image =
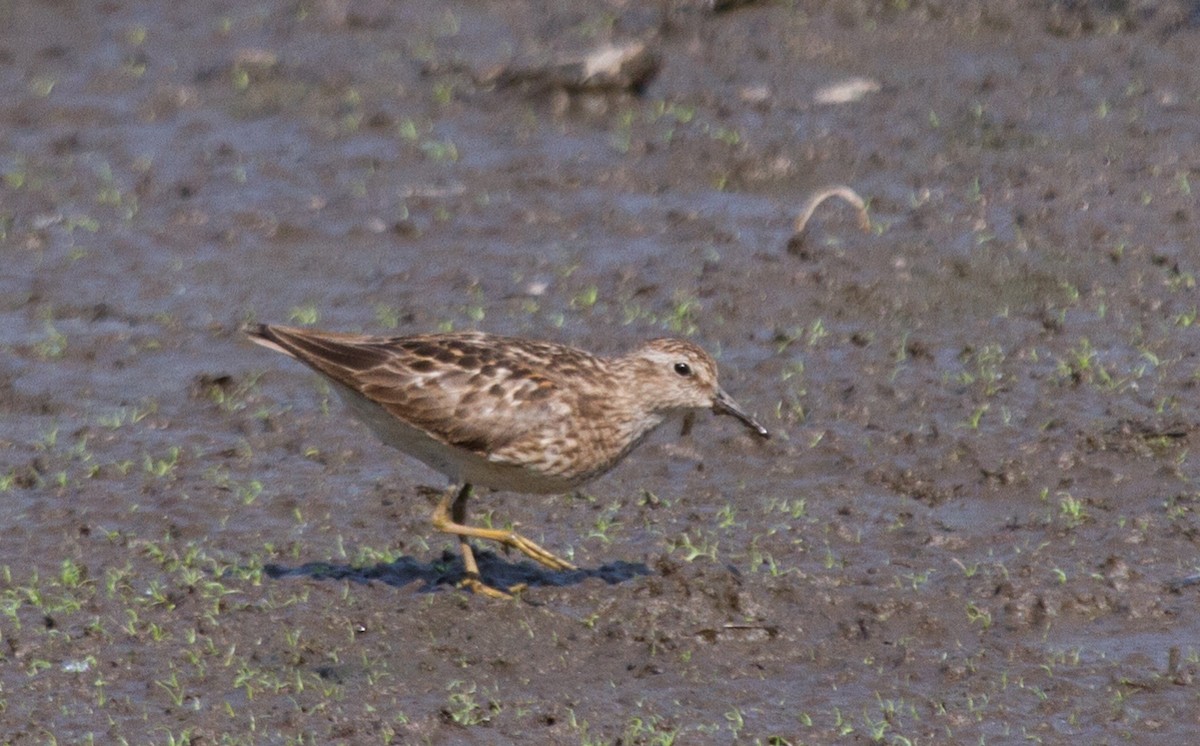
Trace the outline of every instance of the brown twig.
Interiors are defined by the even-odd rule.
[[[789,246],[798,245],[802,242],[802,237],[816,209],[826,200],[832,197],[838,197],[847,202],[855,208],[858,214],[860,230],[869,231],[871,226],[865,202],[859,194],[849,187],[842,185],[835,185],[818,190],[812,194],[802,205],[798,216],[795,221],[793,234],[789,242]]]

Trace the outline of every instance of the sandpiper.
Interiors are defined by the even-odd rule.
[[[384,337],[327,332],[253,323],[243,330],[254,342],[297,359],[330,380],[351,411],[384,442],[446,475],[452,482],[432,514],[433,528],[459,537],[465,573],[464,586],[489,596],[510,597],[509,592],[483,584],[468,538],[497,541],[556,571],[576,567],[515,532],[466,525],[467,505],[473,486],[524,493],[564,493],[611,470],[670,415],[704,408],[735,417],[763,439],[770,433],[735,403],[718,385],[715,361],[696,344],[676,339],[655,339],[620,357],[604,358],[564,345],[473,332]]]

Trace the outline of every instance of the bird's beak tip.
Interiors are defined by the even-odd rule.
[[[764,439],[770,439],[770,432],[747,413],[722,390],[718,392],[713,404],[713,411],[718,414],[725,414],[736,418],[757,435]]]

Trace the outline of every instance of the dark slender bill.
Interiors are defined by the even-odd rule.
[[[713,404],[713,411],[718,414],[723,414],[735,417],[761,437],[765,439],[770,437],[769,432],[748,414],[722,390],[719,390]]]

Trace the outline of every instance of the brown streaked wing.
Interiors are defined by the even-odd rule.
[[[536,356],[513,340],[464,334],[417,336],[391,340],[388,359],[382,364],[359,372],[351,386],[399,419],[427,432],[438,440],[488,457],[548,423],[572,416],[574,395],[558,386],[550,377],[535,373]]]
[[[261,337],[337,382],[358,390],[357,376],[360,372],[382,365],[390,356],[386,339],[357,335],[326,332],[317,332],[285,326],[264,326],[254,335]]]

